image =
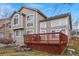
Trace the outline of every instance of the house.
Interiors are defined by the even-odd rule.
[[[0,19],[0,38],[3,39],[1,38],[6,39],[12,39],[11,34],[12,36],[11,31],[12,33],[11,24],[11,19],[9,18],[5,18],[7,19]]]
[[[14,40],[15,40],[17,45],[23,45],[24,44],[24,40],[23,35],[32,34],[44,33],[53,32],[57,32],[61,31],[68,35],[69,37],[70,33],[70,32],[72,28],[71,19],[71,15],[67,13],[68,14],[64,14],[52,17],[47,18],[42,12],[36,9],[26,7],[22,7],[18,12],[14,12],[11,16],[11,27],[13,30],[12,34],[13,32],[13,36],[12,36]]]
[[[13,30],[13,37],[16,42],[17,45],[20,45],[18,44],[23,45],[24,44],[24,40],[23,35],[28,34],[38,34],[40,32],[40,28],[39,23],[40,25],[40,20],[48,18],[42,13],[42,12],[36,9],[26,8],[28,7],[22,7],[18,12],[14,12],[11,17],[11,26]]]

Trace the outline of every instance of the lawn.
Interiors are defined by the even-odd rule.
[[[68,46],[66,50],[65,50],[63,55],[70,56],[79,56],[79,46],[70,45],[72,46]],[[75,51],[71,53],[70,52],[68,49],[69,48],[76,50]]]
[[[54,54],[49,54],[45,52],[36,51],[32,51],[20,52],[15,52],[17,51],[13,48],[0,48],[0,56],[54,56]],[[74,55],[75,56],[79,56],[79,46],[75,46],[71,45],[73,46],[68,46],[62,55],[59,56],[70,56]],[[67,49],[70,48],[75,50],[76,51],[71,54],[69,50]],[[56,55],[55,54],[55,56],[56,56]]]
[[[1,49],[0,50],[0,56],[48,56],[49,54],[45,52],[33,51],[21,52],[15,52],[17,51],[13,48],[4,48],[6,49],[3,48]]]

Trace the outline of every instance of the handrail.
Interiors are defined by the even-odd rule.
[[[55,41],[55,39],[58,39],[57,42],[58,40],[60,45],[63,41],[63,43],[68,41],[68,39],[67,35],[63,34],[65,33],[59,32],[54,32],[52,33],[44,33],[36,34],[32,34],[24,35],[24,41],[31,41],[29,42],[36,41],[40,41],[38,42],[42,41],[43,37],[42,39],[42,35],[45,36],[46,36],[47,40],[46,41],[50,41],[50,39],[53,41]],[[54,34],[58,34],[59,35],[57,35]],[[55,36],[54,36],[52,35],[56,35]],[[45,38],[43,39],[45,40]],[[51,36],[53,37],[50,37]]]
[[[33,34],[26,34],[29,35],[42,35],[53,34],[58,34],[62,32],[53,32],[51,33],[45,33]]]

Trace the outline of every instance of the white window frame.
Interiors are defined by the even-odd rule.
[[[19,37],[23,35],[22,32],[22,30],[15,30],[14,33],[16,37]],[[18,31],[18,35],[16,35],[16,31]]]
[[[40,33],[46,33],[46,30],[42,29],[40,29]],[[45,32],[42,32],[43,31]]]
[[[0,38],[3,38],[4,37],[4,33],[2,32],[0,32]]]
[[[36,15],[32,14],[30,14],[26,16],[26,27],[29,28],[34,27],[34,17]],[[33,22],[27,21],[27,17],[31,15],[33,15],[33,21],[32,19]],[[27,23],[33,23],[33,26],[27,26]]]
[[[19,14],[16,14],[13,18],[13,24],[14,26],[19,24]],[[16,24],[14,24],[14,19],[17,15],[18,17],[18,23]]]
[[[15,36],[18,37],[19,35],[19,31],[18,30],[15,30]],[[18,31],[18,35],[16,35],[17,31]]]
[[[27,31],[33,31],[33,33],[31,33],[31,34],[34,34],[34,30],[33,29],[30,29],[30,30],[26,30],[27,35],[28,34]],[[30,34],[30,33],[29,33]]]
[[[40,24],[40,28],[47,28],[47,22],[41,22]]]
[[[47,40],[47,35],[40,35],[42,39]],[[40,33],[46,33],[47,31],[43,29],[42,30],[41,28]]]

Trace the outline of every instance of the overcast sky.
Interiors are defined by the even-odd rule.
[[[0,6],[0,18],[6,17],[6,15],[9,16],[15,11],[18,11],[22,6],[34,8],[38,9],[44,13],[47,17],[53,16],[66,13],[70,12],[72,16],[72,20],[73,22],[79,19],[79,4],[75,3],[76,4],[65,4],[59,3],[61,4],[51,3],[38,3],[40,4],[36,3],[37,4],[31,3],[22,3],[24,4],[20,3],[8,3],[4,4],[6,3],[1,3]]]

